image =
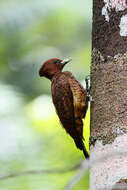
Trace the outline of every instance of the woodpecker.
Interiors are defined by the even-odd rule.
[[[67,63],[71,61],[71,58],[62,60],[57,58],[53,58],[44,62],[39,71],[40,78],[41,77],[45,77],[51,81],[51,88],[52,98],[54,105],[56,109],[56,112],[63,127],[66,131],[73,139],[78,149],[82,150],[84,154],[85,158],[89,159],[89,155],[84,145],[83,140],[84,140],[83,135],[83,123],[82,119],[85,118],[88,107],[88,103],[89,99],[87,90],[83,88],[83,87],[74,77],[71,72],[67,71],[62,72],[62,70]]]

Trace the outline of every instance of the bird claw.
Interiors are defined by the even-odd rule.
[[[85,77],[85,81],[88,80],[90,80],[90,75],[88,75]]]
[[[94,102],[94,100],[90,94],[88,97],[88,101],[90,102]]]
[[[87,101],[88,101],[92,102],[93,100],[92,101],[92,96],[90,96],[90,90],[91,88],[89,84],[90,79],[90,75],[87,75],[85,78],[86,85],[87,97]]]

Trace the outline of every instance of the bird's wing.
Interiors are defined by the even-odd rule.
[[[74,111],[75,119],[80,118],[80,119],[84,118],[87,110],[88,105],[88,101],[87,103],[86,98],[87,94],[85,90],[80,84],[74,77],[71,77],[67,80],[69,80],[70,87],[73,95],[73,101]]]
[[[88,106],[88,103],[86,98],[87,96],[87,94],[85,90],[76,79],[72,76],[68,79],[69,82],[73,97],[73,101],[74,113],[74,117],[76,129],[78,133],[78,134],[80,137],[80,139],[83,139],[83,123],[82,118],[84,118],[85,117]]]

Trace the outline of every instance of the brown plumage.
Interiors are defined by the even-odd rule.
[[[54,58],[44,62],[39,71],[39,75],[47,78],[51,80],[51,89],[53,102],[55,106],[57,114],[58,114],[60,121],[62,125],[65,129],[67,133],[69,133],[72,138],[73,138],[76,145],[80,150],[83,150],[83,152],[86,158],[90,157],[89,156],[85,148],[83,141],[83,123],[82,119],[85,118],[86,113],[88,106],[87,93],[85,89],[82,86],[72,75],[73,74],[67,71],[63,72],[62,71],[62,70],[66,63],[67,63],[71,60],[69,59],[62,60],[55,58]]]

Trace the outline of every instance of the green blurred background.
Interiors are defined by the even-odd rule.
[[[72,72],[75,77],[84,85],[84,77],[89,74],[90,69],[91,51],[91,26],[92,0],[81,1],[69,0],[35,0],[1,0],[0,3],[0,176],[14,172],[27,170],[36,169],[68,168],[76,163],[80,162],[84,157],[81,151],[77,150],[73,141],[60,125],[59,120],[55,113],[50,94],[50,80],[38,77],[38,70],[43,61],[52,57],[65,58],[72,57],[73,61],[68,64],[64,70],[68,70]],[[60,174],[48,174],[17,177],[4,180],[0,180],[0,190],[62,190],[77,171]],[[88,172],[72,190],[89,190],[89,178]],[[87,142],[89,135],[89,111],[88,111],[84,129],[84,135]],[[88,143],[86,145],[88,149]]]

